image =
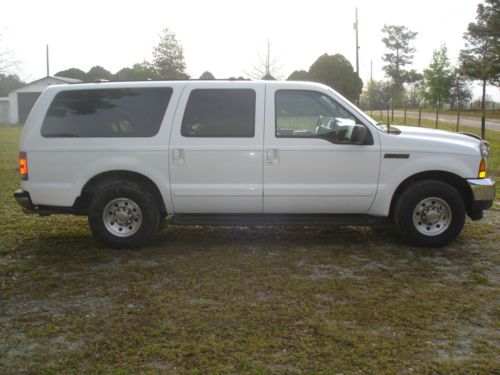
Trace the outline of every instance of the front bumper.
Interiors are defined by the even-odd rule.
[[[496,184],[495,180],[491,176],[483,179],[468,179],[467,181],[471,189],[473,196],[472,206],[470,210],[469,215],[473,220],[477,220],[482,218],[482,211],[486,210],[492,206],[495,198],[496,190]]]

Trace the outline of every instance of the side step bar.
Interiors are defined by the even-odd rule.
[[[293,214],[289,215],[285,214],[175,214],[168,219],[170,223],[176,225],[225,226],[291,226],[295,225],[300,226],[331,226],[338,225],[367,226],[375,224],[380,218],[367,215],[337,214]]]

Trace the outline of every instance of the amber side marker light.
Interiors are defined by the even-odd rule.
[[[485,178],[486,176],[486,162],[483,158],[480,163],[479,169],[478,178]]]
[[[27,180],[28,178],[28,171],[27,156],[26,152],[20,152],[19,155],[19,173],[22,180]]]

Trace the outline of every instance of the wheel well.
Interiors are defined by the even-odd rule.
[[[403,192],[411,185],[417,182],[425,180],[437,180],[452,186],[460,193],[465,204],[467,212],[472,209],[473,194],[470,187],[465,180],[461,177],[452,173],[444,171],[426,171],[411,176],[400,183],[393,195],[391,202],[389,215],[392,217],[396,203]]]
[[[99,174],[91,178],[83,187],[80,195],[73,206],[78,210],[85,213],[87,210],[92,200],[95,193],[105,186],[117,181],[122,181],[124,180],[136,182],[142,186],[146,187],[154,196],[160,205],[160,212],[162,216],[167,214],[163,198],[156,184],[149,178],[139,173],[122,170],[117,170],[115,171],[110,171]]]

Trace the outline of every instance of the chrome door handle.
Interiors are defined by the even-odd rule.
[[[278,150],[276,149],[268,149],[266,153],[266,163],[269,165],[277,164],[278,162]]]
[[[173,152],[172,159],[174,164],[184,164],[184,150],[175,148],[174,147]]]

